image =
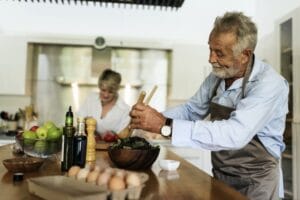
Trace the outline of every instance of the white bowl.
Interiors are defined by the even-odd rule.
[[[173,160],[159,160],[159,166],[164,170],[173,171],[177,169],[179,167],[180,163],[179,161]]]

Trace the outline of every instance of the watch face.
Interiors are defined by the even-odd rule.
[[[161,129],[161,134],[164,136],[170,136],[171,134],[171,127],[169,126],[164,125]]]

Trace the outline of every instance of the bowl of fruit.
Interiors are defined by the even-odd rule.
[[[46,158],[58,153],[61,151],[61,142],[62,130],[56,126],[53,122],[50,121],[46,122],[41,126],[34,126],[29,129],[31,130],[26,130],[22,132],[16,136],[16,143],[21,149],[24,153],[30,156],[44,158]]]

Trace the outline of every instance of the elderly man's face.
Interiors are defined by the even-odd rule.
[[[234,34],[232,33],[222,33],[216,34],[212,33],[208,42],[210,50],[209,62],[211,63],[213,68],[213,72],[217,77],[225,79],[230,78],[238,78],[243,76],[244,71],[245,67],[241,65],[241,56],[237,55],[235,58],[233,51],[233,48],[236,43],[236,38]]]

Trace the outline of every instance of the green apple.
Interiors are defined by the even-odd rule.
[[[40,127],[36,130],[36,134],[39,140],[40,139],[46,139],[47,138],[47,134],[48,130],[44,127]]]
[[[59,147],[62,145],[58,142],[56,141],[48,141],[47,147],[48,151],[49,154],[53,154],[58,152],[59,151]]]
[[[36,139],[37,137],[36,133],[32,131],[27,130],[25,131],[24,131],[22,135],[24,139]]]
[[[46,141],[42,140],[37,140],[39,141],[36,141],[34,145],[34,149],[36,153],[45,153],[46,149],[47,149],[47,145]]]
[[[24,145],[29,146],[29,145],[33,145],[35,141],[37,138],[37,136],[35,132],[26,130],[27,131],[24,131],[22,135],[24,139]]]
[[[43,126],[44,127],[48,130],[52,128],[52,127],[56,127],[56,126],[52,121],[48,121],[44,123]]]
[[[54,141],[58,140],[58,138],[59,140],[62,134],[59,128],[55,127],[53,127],[49,129],[47,133],[47,140]]]

